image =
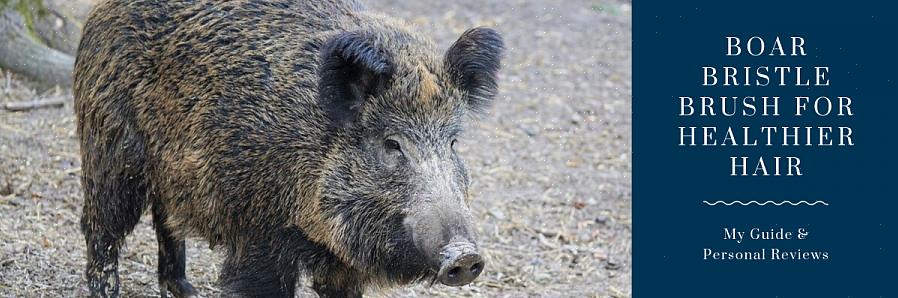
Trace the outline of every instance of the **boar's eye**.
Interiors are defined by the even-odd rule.
[[[457,142],[457,139],[453,139],[450,144],[450,148],[454,150],[456,146]]]
[[[401,148],[399,142],[393,139],[385,139],[384,144],[385,149],[388,151],[397,151],[401,153]]]

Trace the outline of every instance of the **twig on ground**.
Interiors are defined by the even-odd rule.
[[[12,78],[11,74],[7,71],[2,72],[4,73],[0,73],[4,75],[3,77],[4,79],[4,84],[3,93],[5,94],[10,92],[11,88],[11,84]]]
[[[26,111],[36,109],[55,107],[60,107],[65,104],[66,98],[61,96],[50,98],[19,102],[8,102],[4,104],[0,105],[4,109],[10,111]]]

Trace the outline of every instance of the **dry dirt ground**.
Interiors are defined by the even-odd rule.
[[[501,93],[490,115],[469,130],[463,150],[474,182],[472,186],[473,205],[488,263],[485,273],[473,284],[459,288],[419,285],[386,290],[374,296],[397,297],[629,297],[631,292],[631,177],[631,11],[629,2],[589,1],[432,1],[368,0],[369,8],[407,20],[429,34],[445,49],[466,28],[480,25],[493,26],[503,33],[508,49],[501,80]],[[67,297],[84,295],[83,267],[85,247],[78,225],[82,200],[79,182],[80,164],[71,102],[62,107],[19,112],[0,111],[0,297]],[[156,240],[147,215],[124,246],[120,266],[124,297],[158,296],[155,274]],[[221,253],[209,250],[203,240],[193,239],[188,240],[188,277],[205,297],[214,296]],[[4,72],[0,77],[0,103],[33,99],[37,97],[69,96],[67,91],[46,91]],[[302,288],[300,296],[315,296]]]

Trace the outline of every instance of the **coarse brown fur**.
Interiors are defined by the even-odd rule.
[[[161,290],[181,297],[194,293],[184,274],[184,238],[199,237],[227,252],[220,279],[224,296],[292,296],[298,275],[308,275],[320,296],[358,296],[370,285],[401,284],[427,278],[434,273],[409,241],[402,222],[417,201],[411,198],[427,192],[407,181],[423,181],[371,166],[378,155],[362,150],[394,130],[400,130],[418,145],[453,165],[446,183],[466,197],[468,179],[460,159],[440,148],[454,139],[468,115],[483,109],[495,94],[495,76],[502,41],[488,28],[468,32],[469,41],[459,40],[457,57],[440,55],[430,41],[399,22],[361,9],[357,4],[340,1],[237,0],[219,1],[108,0],[96,7],[85,25],[74,74],[85,200],[82,224],[88,248],[87,280],[93,295],[114,296],[118,293],[117,251],[146,208],[151,209],[159,243],[159,274]],[[347,78],[343,67],[330,74],[339,84],[325,82],[331,54],[345,59],[335,61],[364,71]],[[362,89],[364,102],[339,102],[330,88],[346,88],[344,97]],[[356,50],[359,56],[343,57]]]

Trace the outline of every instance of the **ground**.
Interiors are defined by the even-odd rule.
[[[501,76],[501,92],[490,114],[471,128],[461,144],[472,178],[473,207],[487,260],[486,272],[473,284],[458,288],[422,285],[383,290],[374,296],[395,297],[629,297],[631,292],[631,7],[628,1],[493,1],[471,0],[461,1],[367,0],[368,8],[410,21],[445,48],[467,28],[481,25],[494,27],[504,35],[508,49]],[[61,107],[19,112],[0,111],[0,296],[83,296],[84,241],[79,229],[81,203],[79,151],[75,136],[71,101]],[[155,275],[156,241],[147,215],[123,248],[120,269],[125,297],[159,295]],[[217,295],[215,281],[222,256],[200,239],[189,239],[188,244],[188,276],[204,298]],[[0,104],[43,97],[70,96],[67,90],[46,89],[0,70]],[[299,295],[315,297],[303,287]]]

